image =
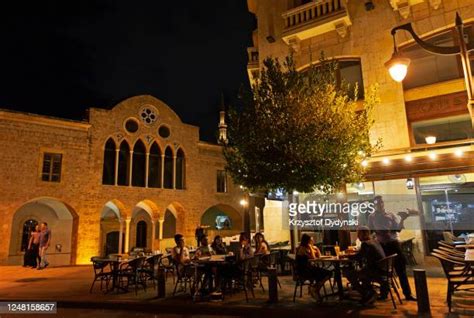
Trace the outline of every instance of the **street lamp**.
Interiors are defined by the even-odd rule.
[[[446,47],[433,45],[422,40],[414,31],[411,23],[406,24],[395,27],[391,31],[394,43],[394,52],[390,60],[385,63],[386,66],[391,76],[395,81],[400,82],[405,78],[410,61],[410,59],[402,56],[402,54],[398,51],[395,38],[395,35],[398,30],[404,30],[410,33],[414,40],[425,50],[431,53],[439,55],[460,55],[464,73],[464,77],[468,99],[468,109],[471,115],[471,119],[474,125],[474,120],[472,106],[474,106],[474,101],[473,97],[474,93],[474,86],[471,73],[471,68],[469,58],[469,52],[474,50],[474,43],[472,42],[466,43],[465,39],[464,26],[463,21],[457,12],[455,22],[458,35],[458,39],[459,45]]]

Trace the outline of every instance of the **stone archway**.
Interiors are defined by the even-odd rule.
[[[104,205],[101,212],[100,221],[100,255],[105,256],[109,254],[124,253],[125,249],[125,241],[124,222],[126,219],[126,214],[124,205],[119,200],[111,200]]]
[[[52,233],[51,245],[48,251],[48,256],[49,260],[52,265],[70,265],[75,263],[77,250],[77,236],[78,218],[76,213],[73,208],[58,199],[46,197],[40,197],[27,202],[17,209],[13,218],[11,229],[12,229],[9,249],[8,264],[13,265],[18,265],[23,263],[24,248],[25,242],[29,237],[29,233],[24,233],[26,223],[36,223],[46,222]]]
[[[133,210],[129,229],[129,242],[130,250],[136,247],[150,249],[154,249],[155,231],[155,221],[159,218],[158,209],[156,205],[150,200],[143,200],[138,203]],[[144,238],[140,237],[140,236],[144,235]],[[144,239],[144,242],[141,240]]]

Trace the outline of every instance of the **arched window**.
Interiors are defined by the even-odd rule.
[[[174,215],[171,211],[167,209],[165,213],[165,216],[163,224],[163,239],[168,238],[173,238],[176,233],[176,219]]]
[[[129,177],[130,155],[130,148],[127,142],[123,141],[120,146],[119,156],[118,173],[118,185],[125,185],[125,186],[129,185]]]
[[[142,220],[138,222],[136,226],[136,247],[144,248],[147,247],[147,223],[144,221]]]
[[[172,151],[170,147],[167,147],[165,151],[164,166],[164,188],[171,189],[173,188],[173,177],[174,173],[173,168],[173,155]]]
[[[32,219],[28,219],[23,225],[22,235],[21,246],[21,251],[26,251],[28,247],[30,236],[31,238],[31,232],[35,230],[36,225],[38,225],[37,221]]]
[[[176,189],[184,189],[185,187],[185,157],[184,153],[181,148],[177,151],[176,164]]]
[[[106,143],[104,151],[103,174],[103,184],[110,185],[114,185],[115,183],[115,172],[116,150],[116,146],[114,140],[111,138],[109,138]]]
[[[156,142],[154,142],[150,150],[149,161],[148,187],[155,188],[160,188],[161,186],[161,173],[162,161],[160,148]]]
[[[145,182],[146,160],[146,150],[145,146],[141,140],[138,140],[135,144],[133,151],[133,156],[132,179],[132,186],[136,186],[143,187],[145,186]]]

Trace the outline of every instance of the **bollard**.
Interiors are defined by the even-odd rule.
[[[278,288],[277,273],[276,268],[269,268],[268,271],[268,281],[269,297],[269,301],[270,303],[274,303],[278,302]]]
[[[165,298],[166,294],[166,291],[165,274],[164,270],[161,266],[159,269],[158,267],[157,282],[157,298]]]
[[[418,314],[430,314],[430,304],[428,290],[427,286],[426,273],[424,269],[414,269],[414,275],[416,291],[418,310]]]

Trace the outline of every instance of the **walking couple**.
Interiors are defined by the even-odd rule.
[[[27,250],[25,254],[24,266],[30,266],[39,270],[45,268],[50,264],[47,260],[47,249],[49,248],[51,240],[51,231],[48,227],[47,223],[45,221],[39,225],[36,225],[35,230],[31,234]]]

